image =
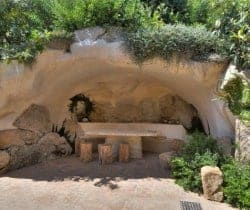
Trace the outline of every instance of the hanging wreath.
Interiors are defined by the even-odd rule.
[[[92,111],[94,111],[94,103],[90,101],[90,99],[83,94],[78,94],[71,98],[70,97],[71,102],[68,107],[69,107],[69,111],[74,114],[76,114],[77,119],[78,121],[82,121],[84,117],[88,119]],[[81,113],[76,113],[79,102],[82,103],[84,103],[85,107],[85,112]]]

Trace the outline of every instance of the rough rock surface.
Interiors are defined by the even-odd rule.
[[[177,154],[174,152],[164,152],[166,153],[161,153],[159,156],[159,158],[160,164],[163,168],[168,169],[170,168],[170,164],[171,158],[175,156]]]
[[[223,175],[221,171],[218,167],[205,166],[201,168],[201,177],[203,190],[204,196],[206,199],[220,202],[223,200],[223,193],[221,190],[221,186],[223,182]]]
[[[166,62],[156,59],[139,66],[132,61],[130,57],[122,47],[122,39],[111,39],[107,42],[103,37],[108,35],[103,29],[96,28],[92,29],[86,29],[78,33],[78,40],[71,45],[71,53],[66,53],[62,50],[47,50],[38,56],[35,64],[30,67],[15,62],[0,65],[0,129],[10,129],[14,120],[32,103],[43,105],[49,109],[53,123],[60,124],[64,119],[69,117],[68,106],[70,98],[80,93],[85,93],[97,106],[95,111],[101,113],[99,119],[136,120],[140,119],[147,121],[154,122],[160,118],[163,110],[159,107],[163,104],[167,110],[169,105],[165,105],[165,100],[159,100],[166,96],[170,98],[180,98],[187,103],[178,105],[180,113],[171,112],[166,115],[180,118],[181,123],[189,125],[192,114],[190,106],[195,107],[203,124],[205,131],[215,137],[228,136],[232,137],[234,133],[230,119],[224,109],[223,102],[211,100],[215,97],[214,91],[220,78],[228,66],[228,62],[201,62],[188,60],[180,57],[173,57]],[[98,119],[98,113],[93,117],[93,119]],[[175,107],[170,106],[171,110]],[[138,111],[137,106],[141,108]]]
[[[33,104],[32,104],[14,121],[13,125],[18,128],[21,129],[33,131],[38,133],[42,135],[43,134],[50,132],[52,125],[50,119],[50,115],[48,109],[44,106]]]
[[[236,120],[236,125],[235,138],[235,142],[238,147],[236,148],[235,157],[240,161],[244,163],[249,163],[250,165],[250,125],[239,120]]]
[[[179,153],[180,151],[183,147],[185,143],[183,140],[175,139],[168,139],[164,137],[143,137],[142,145],[143,151],[158,153],[161,153],[174,151],[175,153]]]
[[[0,149],[7,149],[8,147],[15,146],[19,146],[33,144],[37,142],[39,138],[39,136],[38,134],[31,131],[18,129],[12,129],[8,130],[0,131]]]
[[[57,157],[58,156],[65,156],[71,154],[72,150],[71,148],[66,141],[64,137],[60,137],[58,134],[54,133],[49,133],[45,135],[40,139],[39,139],[37,143],[30,145],[25,145],[13,146],[7,149],[10,155],[10,160],[9,169],[14,169],[21,168],[26,166],[35,164],[49,159],[53,159]]]
[[[8,167],[10,160],[10,155],[5,151],[0,151],[0,174],[5,172],[8,168]]]

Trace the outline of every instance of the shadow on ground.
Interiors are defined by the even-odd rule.
[[[119,187],[117,183],[122,180],[135,179],[152,178],[156,179],[160,181],[163,178],[169,178],[169,171],[165,170],[160,166],[159,159],[157,154],[144,154],[144,157],[141,159],[134,159],[127,163],[123,163],[115,162],[109,165],[105,165],[103,166],[99,164],[97,154],[95,154],[93,162],[85,163],[81,162],[78,157],[73,156],[54,160],[48,162],[35,165],[24,168],[10,172],[6,174],[2,175],[2,177],[18,178],[31,179],[35,181],[42,181],[57,182],[61,181],[70,180],[77,182],[82,181],[94,181],[94,185],[97,187],[106,186],[113,190]]]

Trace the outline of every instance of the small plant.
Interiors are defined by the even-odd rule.
[[[212,153],[213,154],[222,154],[222,151],[220,147],[218,146],[217,142],[218,141],[210,136],[208,136],[203,133],[196,131],[189,135],[188,138],[188,142],[183,148],[182,152],[182,156],[187,160],[192,160],[195,153],[201,155],[208,151]]]
[[[127,50],[131,55],[135,62],[140,63],[157,57],[165,60],[169,60],[173,54],[189,55],[192,58],[198,58],[203,59],[207,57],[210,53],[222,53],[221,51],[224,47],[224,42],[211,32],[210,32],[203,27],[198,27],[188,26],[177,24],[179,25],[166,25],[159,29],[151,30],[145,29],[139,30],[135,33],[129,33],[126,39],[125,46]]]
[[[233,161],[233,160],[228,163],[222,166],[222,169],[224,177],[223,190],[226,201],[227,202],[241,209],[246,209],[244,210],[250,209],[250,166],[248,165],[243,165],[236,161]]]
[[[74,136],[70,135],[70,132],[66,130],[65,126],[64,128],[64,124],[65,120],[62,125],[63,126],[54,125],[53,123],[52,128],[52,132],[59,134],[59,136],[64,137],[68,143],[70,145],[72,149],[72,153],[74,153],[75,149],[75,140],[77,136],[75,133]]]

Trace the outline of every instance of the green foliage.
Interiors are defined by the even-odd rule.
[[[221,147],[220,149],[217,143],[217,140],[211,137],[197,131],[196,131],[189,135],[188,138],[188,142],[184,147],[182,153],[182,157],[183,157],[187,160],[192,160],[194,154],[198,154],[201,155],[208,151],[214,154],[222,154]]]
[[[243,165],[235,160],[231,157],[225,157],[221,152],[217,145],[215,140],[200,133],[196,132],[191,135],[191,136],[180,157],[175,157],[171,160],[171,164],[172,174],[175,179],[177,184],[181,185],[185,190],[189,190],[200,193],[202,192],[202,185],[201,180],[200,171],[203,166],[217,166],[221,167],[223,173],[224,179],[223,186],[223,190],[226,202],[227,202],[239,208],[244,209],[250,209],[250,165]]]
[[[214,31],[230,43],[229,55],[230,55],[237,67],[245,69],[249,69],[250,67],[250,18],[249,14],[250,2],[249,0],[240,0],[236,1],[232,0],[223,0],[221,1],[213,1],[212,7],[213,15],[210,16],[208,20],[208,26],[214,28]]]
[[[32,5],[29,0],[20,1],[8,0],[4,0],[0,2],[0,60],[7,60],[16,59],[22,61],[31,62],[37,53],[43,50],[43,49],[48,37],[46,32],[40,30],[43,25],[42,21],[37,18],[31,14],[32,9]]]
[[[213,52],[223,52],[228,51],[228,55],[239,68],[250,68],[250,35],[248,8],[250,8],[250,2],[247,0],[220,0],[143,0],[144,4],[139,0],[74,0],[70,1],[66,0],[2,0],[0,3],[0,60],[7,60],[18,59],[19,61],[30,62],[43,50],[50,39],[50,33],[54,31],[65,31],[69,32],[86,27],[95,26],[116,26],[121,27],[127,31],[133,32],[138,31],[137,33],[130,36],[135,41],[129,41],[128,45],[133,44],[138,44],[131,49],[135,52],[139,51],[138,60],[142,61],[153,56],[159,56],[165,59],[176,50],[179,52],[190,52],[195,55]],[[161,17],[165,23],[175,24],[182,23],[188,25],[197,25],[201,24],[207,27],[210,32],[200,27],[193,27],[175,26],[166,26],[159,30],[163,24]],[[219,37],[224,40],[224,44],[221,43]],[[156,49],[164,51],[156,53]],[[151,33],[154,38],[150,40]],[[173,39],[170,35],[178,37]],[[153,45],[156,38],[156,46]],[[192,42],[191,38],[194,38],[194,43]],[[169,32],[174,29],[174,33]],[[186,46],[191,45],[190,49]],[[216,37],[212,32],[218,35]],[[154,49],[149,49],[149,46]]]
[[[202,192],[202,188],[200,172],[201,167],[209,165],[210,166],[215,166],[218,164],[219,158],[218,154],[214,154],[209,151],[206,152],[202,154],[197,153],[193,154],[192,160],[188,160],[183,157],[177,157],[173,159],[172,158],[171,164],[172,174],[175,179],[176,179],[176,183],[182,186],[185,190],[189,190],[200,193]]]
[[[250,86],[249,82],[238,76],[233,77],[235,78],[230,79],[219,93],[219,97],[223,100],[228,103],[229,108],[232,112],[234,114],[240,116],[241,119],[245,121],[250,121]]]
[[[231,162],[224,165],[223,165],[222,169],[224,177],[224,184],[223,190],[226,201],[227,202],[239,208],[244,209],[250,209],[250,166],[248,165],[242,165],[239,163],[235,161],[231,161]]]
[[[181,25],[167,25],[159,29],[151,30],[144,29],[136,31],[138,32],[128,34],[127,39],[125,44],[127,49],[130,53],[136,62],[141,63],[149,59],[152,59],[156,57],[159,57],[165,60],[170,58],[174,53],[184,54],[188,54],[194,57],[203,57],[211,53],[215,53],[220,51],[221,46],[223,46],[223,42],[215,35],[208,31],[203,27],[196,27]]]
[[[161,22],[156,12],[151,17],[149,10],[143,6],[139,0],[76,0],[72,1],[64,0],[54,0],[52,10],[55,17],[54,22],[55,26],[68,31],[72,31],[86,27],[97,26],[115,26],[124,27],[128,29],[134,29],[140,27],[154,27],[159,24],[160,26]]]

